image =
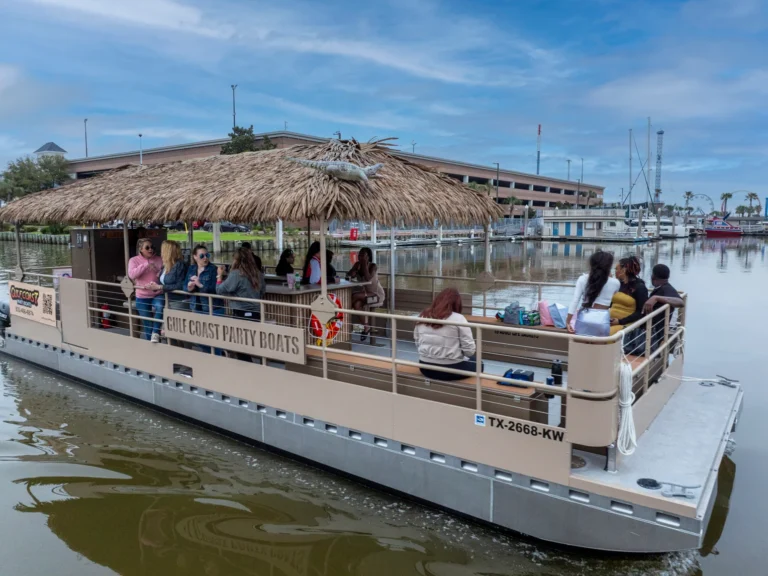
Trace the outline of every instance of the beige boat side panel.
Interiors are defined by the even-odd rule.
[[[58,328],[50,326],[21,317],[15,316],[12,319],[12,333],[22,337],[37,341],[44,342],[52,346],[61,346],[62,342],[61,333]]]
[[[594,447],[606,447],[617,439],[618,421],[618,396],[609,400],[595,401],[571,396],[567,400],[568,404],[566,437],[571,443]]]
[[[89,316],[87,298],[88,285],[84,279],[62,279],[59,286],[60,296],[61,321],[63,341],[72,345],[87,348],[92,337],[89,333],[88,320]]]
[[[591,343],[571,340],[569,345],[568,358],[568,385],[570,390],[584,390],[596,393],[608,392],[617,389],[619,377],[620,342],[605,344]]]
[[[454,455],[474,463],[484,463],[506,470],[566,485],[569,480],[571,443],[543,437],[542,432],[564,432],[545,425],[521,421],[524,426],[537,426],[537,435],[496,427],[488,421],[484,427],[474,424],[475,410],[397,395],[394,405],[394,420],[395,440],[425,447],[437,452]],[[504,417],[505,425],[516,421]]]
[[[633,410],[636,433],[638,438],[646,431],[648,427],[680,385],[683,369],[684,357],[680,354],[670,365],[668,369],[660,380],[649,388],[648,392],[639,399],[633,406]]]

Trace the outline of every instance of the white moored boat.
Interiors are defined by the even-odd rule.
[[[164,307],[165,341],[155,344],[140,338],[139,319],[132,302],[133,287],[121,279],[120,262],[98,254],[128,253],[130,229],[123,238],[97,231],[73,230],[73,278],[62,279],[43,273],[4,272],[10,288],[10,326],[5,329],[4,353],[157,408],[480,521],[556,543],[601,550],[644,553],[694,549],[702,544],[716,495],[718,468],[738,419],[742,401],[741,386],[726,381],[710,385],[683,379],[685,317],[664,307],[629,327],[647,330],[631,350],[623,350],[622,333],[606,338],[578,337],[556,328],[508,326],[484,314],[468,317],[476,342],[479,371],[452,382],[424,378],[412,351],[415,317],[435,291],[400,288],[392,275],[388,278],[387,312],[370,312],[380,327],[375,343],[362,342],[349,331],[351,284],[289,290],[278,282],[269,286],[259,322]],[[42,201],[72,207],[65,201],[98,189],[85,209],[128,219],[136,215],[114,199],[141,180],[168,206],[182,177],[193,186],[207,187],[205,159],[159,167],[138,167],[15,201],[0,212],[1,218],[17,220],[20,214],[46,214]],[[405,169],[383,150],[350,141],[317,146],[321,153],[342,153],[362,165],[384,162],[381,175]],[[497,288],[539,299],[562,294],[564,286],[495,280],[486,248],[486,269],[474,286],[484,292]],[[278,162],[285,155],[307,154],[307,147],[244,157],[217,157],[208,164],[246,170],[245,162]],[[333,339],[308,333],[311,315],[326,323],[343,313],[343,323]],[[310,202],[308,208],[323,223],[324,216],[362,218],[368,214],[345,213],[339,205],[322,204],[322,211]],[[464,215],[484,212],[482,196],[470,196],[460,206]],[[545,385],[554,361],[566,368],[561,386]],[[511,380],[503,376],[509,368],[532,371],[533,381]],[[214,355],[215,348],[251,355],[259,362]],[[436,174],[430,181],[440,202],[450,193]],[[359,184],[343,184],[323,175],[318,181],[338,192]],[[176,202],[180,211],[159,216],[164,219],[190,218],[183,210],[192,203]],[[318,179],[312,172],[300,167],[291,178]],[[269,195],[258,180],[241,179],[252,189]],[[247,218],[268,219],[272,213],[250,209]],[[59,220],[76,220],[84,215],[73,208]],[[385,194],[388,179],[365,194]],[[343,308],[333,307],[325,292],[336,293]],[[214,215],[236,221],[246,219],[232,212]],[[465,303],[472,307],[472,294],[464,293]],[[196,217],[206,200],[195,202]],[[296,186],[289,177],[279,185]],[[143,209],[161,211],[160,203]]]

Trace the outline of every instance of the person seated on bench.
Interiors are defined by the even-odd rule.
[[[590,258],[590,272],[583,274],[578,278],[574,292],[574,297],[569,307],[566,322],[566,329],[573,334],[575,330],[572,320],[575,315],[590,309],[609,310],[614,294],[622,287],[618,279],[611,277],[614,257],[612,253],[598,250]],[[606,313],[604,329],[606,337],[610,332],[610,316]]]
[[[476,346],[470,327],[420,322],[415,327],[414,336],[417,346],[420,364],[438,366],[471,372],[476,372],[477,364],[475,356]],[[446,320],[463,324],[469,324],[462,314],[462,304],[459,292],[453,288],[447,288],[438,294],[431,305],[420,314],[419,318]],[[421,373],[427,378],[446,381],[461,380],[468,376],[444,372],[422,366]],[[485,368],[481,365],[481,371]]]
[[[381,306],[385,297],[385,292],[379,281],[377,269],[377,265],[373,261],[373,254],[370,248],[362,247],[358,254],[358,260],[349,271],[347,274],[347,279],[363,282],[369,282],[368,286],[361,287],[355,290],[352,295],[352,307],[356,310],[362,310],[367,307],[369,308]],[[368,317],[364,316],[364,329],[361,335],[361,341],[365,341],[371,330]]]

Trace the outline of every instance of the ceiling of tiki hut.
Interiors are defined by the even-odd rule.
[[[310,218],[391,222],[428,222],[485,223],[501,216],[502,211],[492,198],[434,170],[390,154],[388,139],[363,144],[353,140],[330,140],[326,143],[301,145],[280,149],[141,166],[132,165],[113,170],[92,178],[76,181],[62,187],[28,195],[12,202],[0,210],[0,220],[8,222],[104,222],[116,219],[144,221],[195,220],[250,222],[283,220],[300,221]],[[382,167],[367,182],[342,180],[323,171],[294,162],[290,159],[348,162],[363,168],[382,163]]]

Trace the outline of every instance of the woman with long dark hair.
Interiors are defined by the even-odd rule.
[[[320,243],[316,240],[309,247],[302,270],[302,277],[301,284],[317,284],[321,283],[322,275],[320,257]]]
[[[428,366],[439,366],[476,373],[477,365],[475,356],[476,346],[469,326],[428,323],[428,319],[449,320],[458,324],[469,324],[462,314],[462,304],[459,292],[453,288],[447,288],[438,294],[430,306],[419,315],[422,320],[415,326],[414,335],[418,350],[420,364]],[[426,367],[421,367],[421,373],[428,378],[439,380],[461,380],[466,376],[444,372]]]
[[[295,257],[292,249],[288,248],[283,251],[280,256],[279,261],[274,272],[278,276],[287,276],[294,273],[294,269],[293,266]]]
[[[362,247],[358,254],[358,260],[349,271],[347,274],[347,279],[362,282],[368,282],[368,285],[355,290],[352,295],[352,307],[356,310],[362,310],[367,306],[370,308],[382,306],[385,298],[385,292],[379,281],[377,265],[373,261],[373,251],[368,247]],[[364,327],[361,337],[361,341],[365,341],[371,332],[371,328],[369,324],[369,316],[364,316]]]
[[[613,297],[610,309],[611,326],[610,331],[612,335],[623,329],[627,325],[631,324],[643,317],[643,308],[648,298],[648,291],[644,281],[639,276],[641,269],[641,264],[636,256],[629,256],[619,260],[615,270],[616,277],[621,283],[620,289]]]
[[[216,294],[258,300],[263,300],[266,292],[266,288],[263,275],[259,269],[251,250],[241,247],[236,251],[231,268],[227,276],[225,266],[219,266],[217,272],[217,279]],[[231,300],[229,304],[234,316],[256,321],[260,320],[260,304],[256,302],[250,302]]]
[[[566,323],[566,327],[570,333],[576,332],[571,322],[575,314],[592,309],[609,311],[613,296],[621,288],[618,280],[611,277],[611,272],[614,258],[612,253],[599,250],[590,257],[590,273],[581,275],[577,281],[573,299],[569,308]],[[610,321],[606,315],[606,324]],[[606,327],[606,332],[610,331]]]

